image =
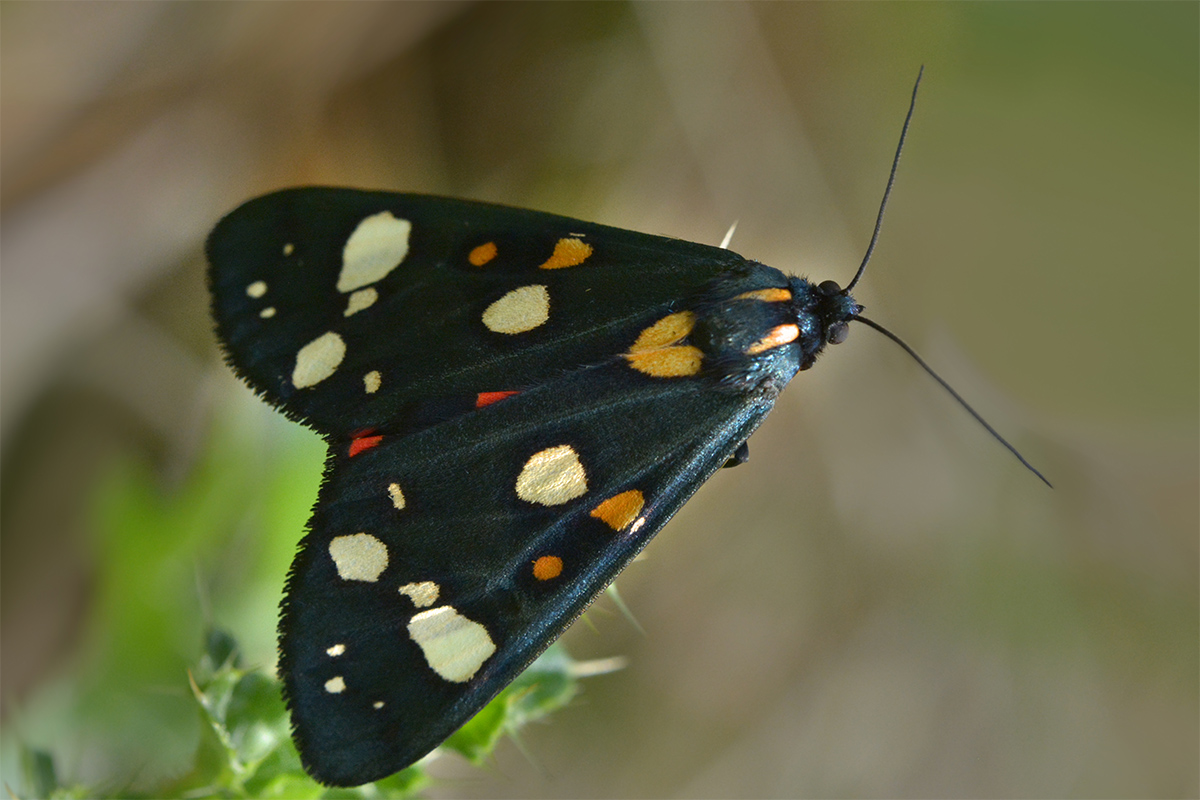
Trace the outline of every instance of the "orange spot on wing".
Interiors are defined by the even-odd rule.
[[[540,581],[550,580],[557,577],[561,574],[563,566],[563,562],[561,558],[556,556],[541,556],[533,562],[533,573],[535,578]]]
[[[471,264],[478,267],[484,265],[494,259],[498,252],[497,245],[493,242],[487,242],[472,249],[467,258]]]
[[[348,453],[351,458],[364,451],[372,448],[378,445],[383,439],[383,435],[366,435],[356,437],[351,441]]]
[[[703,355],[698,348],[691,346],[675,346],[642,353],[630,353],[625,356],[633,368],[652,377],[664,378],[693,376],[700,373]]]
[[[695,324],[696,318],[694,313],[690,311],[682,311],[665,317],[642,331],[630,349],[630,353],[636,353],[669,346],[675,344],[690,334]]]
[[[794,324],[784,324],[774,328],[765,336],[753,344],[745,351],[747,355],[756,355],[776,347],[787,344],[797,339],[799,335],[799,327]]]
[[[600,519],[614,530],[619,531],[631,524],[638,516],[644,506],[644,495],[638,490],[630,490],[606,499],[590,512],[590,516]]]
[[[547,261],[540,265],[540,269],[556,269],[575,266],[584,262],[593,252],[593,247],[578,238],[561,238],[556,242],[553,253]]]
[[[765,289],[749,291],[736,296],[732,299],[750,299],[765,302],[782,302],[792,300],[792,294],[788,289],[778,288]]]
[[[476,408],[481,408],[513,395],[519,394],[519,391],[496,391],[492,392],[481,392],[477,394],[477,398],[475,404]]]

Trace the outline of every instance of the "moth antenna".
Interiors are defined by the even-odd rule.
[[[861,278],[870,259],[879,237],[885,210],[893,187],[902,151],[914,112],[917,95],[924,69],[923,64],[919,70],[912,92],[909,109],[905,118],[888,179],[878,213],[872,236],[863,259],[853,278],[845,288],[844,292],[850,292]]]
[[[898,336],[879,324],[860,315],[856,315],[850,319],[860,322],[881,333],[898,345],[911,357],[932,377],[978,422],[1001,444],[1006,448],[1030,471],[1049,487],[1054,488],[1044,475],[1037,469],[1010,443],[999,433],[945,380],[925,362],[915,350]]]
[[[739,220],[735,220],[731,225],[725,235],[719,246],[722,249],[728,249],[730,243],[738,225]]]

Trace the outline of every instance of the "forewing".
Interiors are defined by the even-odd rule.
[[[301,755],[313,775],[331,785],[357,784],[393,773],[423,756],[474,714],[539,654],[593,599],[712,473],[721,467],[770,410],[774,394],[727,392],[700,378],[655,379],[638,373],[622,360],[573,372],[501,402],[403,437],[388,437],[354,456],[333,452],[310,528],[291,571],[281,623],[281,669]]]
[[[541,385],[567,370],[600,362],[621,352],[645,326],[680,306],[712,277],[745,263],[739,255],[718,248],[622,230],[538,212],[439,197],[329,188],[302,188],[277,192],[247,202],[220,221],[207,241],[214,316],[231,365],[266,399],[322,433],[346,436],[365,429],[396,432],[415,429],[413,404]]]

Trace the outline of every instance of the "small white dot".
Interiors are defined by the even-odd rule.
[[[260,298],[266,294],[268,288],[265,281],[260,280],[249,284],[246,288],[246,294],[252,298]]]
[[[324,687],[328,693],[337,694],[343,692],[347,686],[342,676],[336,676],[325,682]]]
[[[259,316],[262,318],[267,319],[273,317],[276,313],[276,309],[273,307],[266,307],[260,311]]]
[[[310,387],[319,383],[333,375],[344,358],[346,353],[345,341],[337,333],[330,331],[318,337],[301,348],[297,353],[296,362],[292,375],[292,383],[297,389]]]
[[[381,373],[376,369],[365,374],[363,378],[365,391],[370,395],[378,391],[381,385]]]
[[[381,701],[375,701],[373,704],[373,708],[377,710],[383,708],[385,702]]]
[[[293,254],[295,250],[295,246],[291,243],[286,243],[283,247],[282,251],[284,256],[289,256]]]
[[[340,643],[327,648],[326,653],[331,657],[336,657],[345,653],[346,649],[345,644]]]
[[[403,510],[406,504],[406,500],[401,488],[398,483],[391,483],[388,487],[388,493],[396,510]]]

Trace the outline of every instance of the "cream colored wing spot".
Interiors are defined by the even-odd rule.
[[[638,490],[630,490],[613,496],[605,500],[590,512],[590,516],[601,520],[614,530],[619,531],[633,523],[644,507],[644,494]]]
[[[347,307],[343,313],[346,318],[360,311],[368,308],[378,300],[378,292],[373,288],[369,287],[354,292],[349,296]]]
[[[251,283],[246,288],[246,292],[247,296],[257,299],[262,297],[266,294],[268,287],[265,281],[260,280]]]
[[[540,265],[540,269],[555,269],[576,266],[587,260],[593,252],[593,247],[580,239],[581,238],[560,238],[556,243],[552,254],[548,260]]]
[[[338,694],[344,691],[346,686],[343,676],[335,676],[325,682],[324,687],[326,691],[332,694]]]
[[[338,292],[350,292],[376,282],[384,277],[403,262],[407,255],[412,225],[408,220],[395,218],[390,211],[384,211],[363,219],[346,241],[343,252],[342,265],[337,284]]]
[[[385,706],[383,701],[375,701],[372,706],[375,710],[381,709]]]
[[[273,307],[266,307],[260,311],[259,316],[264,319],[272,318],[276,313],[276,309]]]
[[[406,504],[406,500],[402,490],[398,483],[390,483],[387,489],[389,496],[391,499],[394,507],[398,510],[403,510]]]
[[[515,488],[518,497],[528,502],[549,506],[559,505],[584,495],[587,490],[586,472],[575,450],[569,445],[560,445],[539,451],[529,458],[517,478]]]
[[[442,606],[418,613],[412,617],[407,627],[410,637],[421,649],[430,668],[447,682],[461,683],[468,681],[495,651],[496,647],[484,625],[463,616],[452,606]]]
[[[377,581],[386,568],[389,560],[386,546],[374,536],[364,533],[334,537],[330,542],[328,550],[337,570],[339,577],[345,580],[372,582]]]
[[[327,656],[336,657],[340,656],[346,652],[346,646],[342,643],[338,643],[326,649]]]
[[[285,243],[282,249],[282,252],[285,257],[290,256],[294,253],[295,247],[293,243]]]
[[[548,320],[550,300],[547,285],[529,285],[512,290],[491,304],[483,313],[481,319],[485,326],[493,332],[508,334],[520,333],[537,328]]]
[[[366,394],[373,394],[377,392],[381,386],[381,373],[377,370],[373,370],[363,375],[364,387]]]
[[[344,358],[346,351],[345,343],[341,336],[331,331],[318,337],[301,348],[297,354],[295,366],[292,375],[292,383],[298,389],[314,386],[333,375]]]
[[[424,581],[417,583],[408,583],[399,588],[398,592],[409,597],[417,608],[426,608],[433,605],[440,593],[440,587],[433,581]]]

